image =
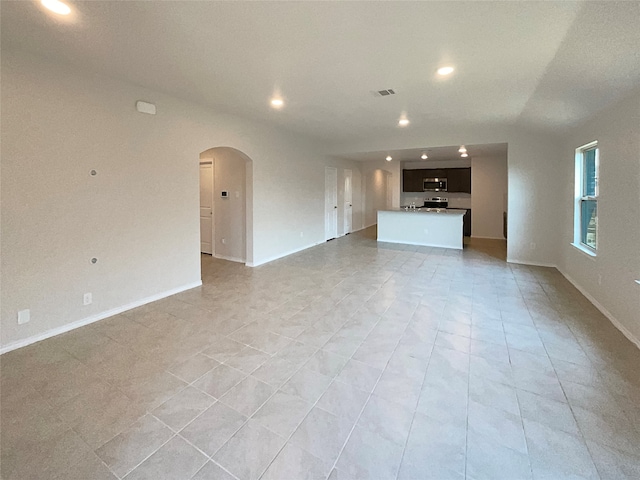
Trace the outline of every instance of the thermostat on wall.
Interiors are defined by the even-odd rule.
[[[156,113],[156,107],[154,104],[147,102],[141,101],[137,101],[136,104],[136,108],[138,112],[148,114],[155,115]]]
[[[222,198],[226,198],[230,195],[228,195],[228,191],[221,191],[221,196]]]

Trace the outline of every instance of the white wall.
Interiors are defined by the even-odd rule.
[[[562,272],[596,303],[640,346],[640,286],[634,281],[640,278],[640,89],[616,105],[601,112],[588,122],[570,133],[566,138],[561,157],[562,200],[558,208],[562,212],[559,267]],[[598,211],[598,250],[596,258],[591,257],[573,247],[573,222],[575,149],[597,139],[599,147],[600,169]],[[600,276],[601,284],[597,283]]]
[[[400,161],[394,161],[388,162],[384,160],[382,161],[365,161],[360,164],[363,185],[362,190],[362,203],[364,211],[362,228],[367,228],[377,223],[377,211],[383,209],[393,207],[397,208],[400,204]],[[388,192],[390,184],[392,191]],[[391,204],[387,201],[391,198]]]
[[[208,150],[199,155],[201,160],[208,159],[212,161],[213,169],[213,195],[214,251],[214,257],[235,261],[246,262],[246,240],[247,231],[252,232],[251,224],[247,229],[246,214],[246,171],[252,167],[251,161],[235,150],[227,147],[221,147]],[[228,198],[220,197],[223,190],[228,192]]]
[[[510,127],[485,125],[476,127],[431,129],[427,131],[417,128],[409,128],[398,134],[397,130],[387,136],[378,135],[333,145],[331,152],[337,155],[344,155],[362,152],[445,146],[465,144],[508,143],[508,234],[507,261],[545,265],[556,265],[559,253],[557,246],[559,222],[559,216],[555,214],[563,186],[563,181],[558,174],[561,142],[558,138]]]
[[[53,332],[96,319],[154,297],[195,285],[200,281],[198,170],[200,153],[212,147],[226,146],[238,149],[253,160],[253,195],[246,213],[253,217],[254,235],[246,240],[253,248],[254,265],[324,241],[324,166],[330,164],[358,170],[356,164],[322,156],[323,146],[310,139],[232,115],[223,114],[156,92],[39,58],[23,52],[2,51],[1,68],[2,134],[2,246],[1,343],[5,350]],[[158,115],[150,116],[135,112],[135,101],[141,99],[157,104]],[[17,310],[31,308],[31,323],[17,326]],[[82,306],[83,293],[93,292],[93,305]],[[90,168],[98,171],[96,178],[89,175]],[[98,264],[91,265],[90,257],[98,257]]]
[[[506,210],[505,200],[507,192],[508,179],[507,174],[507,156],[497,157],[473,157],[471,172],[472,177],[471,182],[472,237],[483,238],[504,239],[503,214]]]

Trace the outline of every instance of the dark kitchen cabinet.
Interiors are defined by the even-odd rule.
[[[460,191],[462,192],[471,194],[472,185],[471,174],[471,168],[464,168],[466,169],[462,169],[462,174],[460,187]]]
[[[424,173],[428,170],[417,169],[419,170],[408,170],[404,169],[403,172],[403,192],[424,192],[423,183]]]
[[[447,178],[448,182],[447,186],[449,192],[460,192],[462,180],[462,169],[457,169],[453,168],[447,170]]]
[[[448,169],[425,169],[403,170],[403,192],[423,192],[423,180],[426,178],[447,178],[447,192],[454,192],[471,193],[471,168],[450,168]]]
[[[424,177],[427,178],[437,178],[441,179],[443,178],[447,178],[447,169],[427,169],[423,171],[424,173]]]
[[[447,187],[448,192],[454,192],[471,193],[471,168],[452,168],[447,170],[446,177],[447,175]]]
[[[466,209],[466,212],[463,218],[463,234],[466,238],[471,236],[471,209]]]

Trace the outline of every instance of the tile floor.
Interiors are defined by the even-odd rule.
[[[485,479],[640,478],[640,352],[555,270],[505,264],[503,249],[487,242],[461,251],[376,244],[372,228],[255,269],[203,256],[204,286],[1,356],[2,478],[6,480],[208,479],[331,480],[362,479]]]

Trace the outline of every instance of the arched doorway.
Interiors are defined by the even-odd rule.
[[[253,175],[252,160],[239,150],[229,147],[214,147],[200,153],[200,205],[201,251],[222,259],[249,264],[253,264]]]

